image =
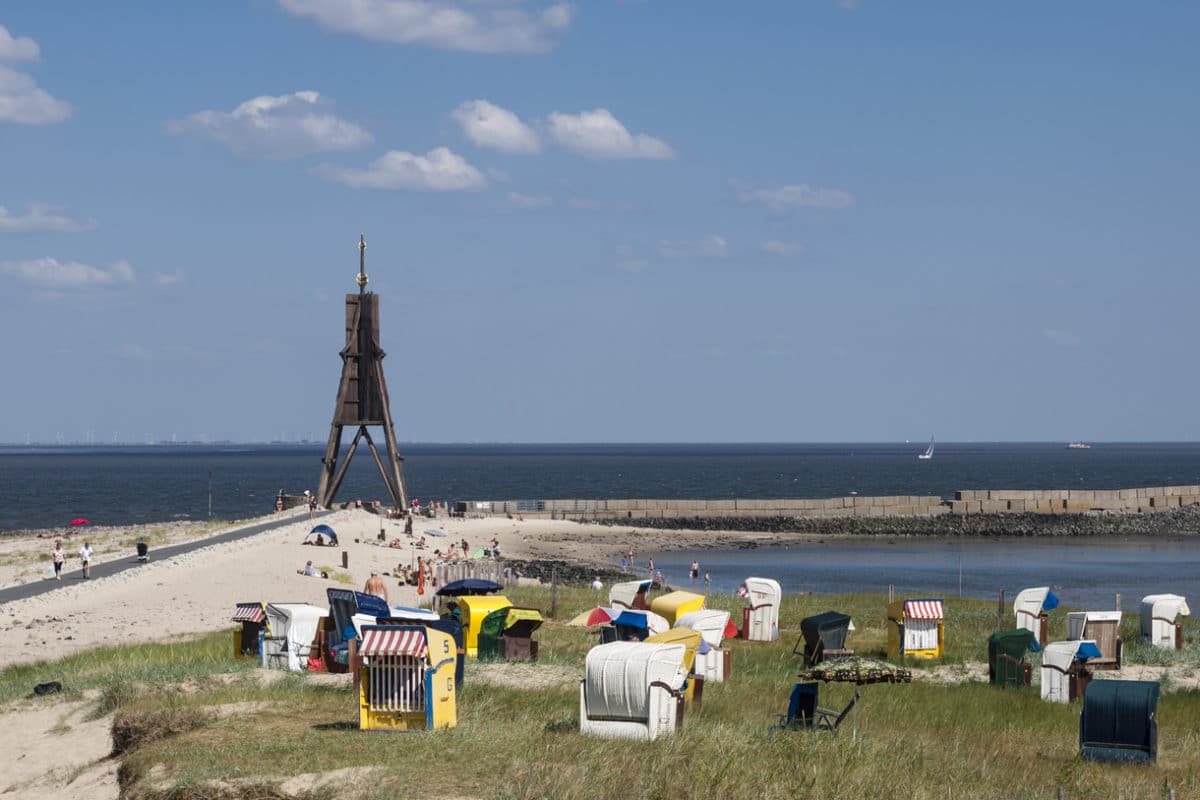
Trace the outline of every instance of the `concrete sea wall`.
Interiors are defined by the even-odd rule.
[[[785,517],[798,519],[881,518],[1024,514],[1054,515],[1105,512],[1125,514],[1150,514],[1200,504],[1200,485],[1103,490],[961,490],[954,493],[954,500],[945,500],[939,496],[858,496],[806,499],[730,499],[726,500],[630,499],[580,499],[469,501],[464,504],[466,515],[521,515],[532,518],[559,518],[585,520],[704,518],[742,518]]]

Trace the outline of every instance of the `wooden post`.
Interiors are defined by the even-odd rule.
[[[348,551],[342,551],[342,569],[348,569]]]
[[[958,594],[960,598],[963,596],[963,560],[961,554],[960,554],[958,562]]]
[[[1002,587],[999,591],[998,610],[997,624],[996,631],[1002,630],[1004,626],[1005,606],[1005,591]]]
[[[348,654],[347,663],[349,670],[353,673],[352,677],[353,685],[353,693],[356,700],[359,696],[360,690],[360,673],[357,652],[357,639],[351,639],[348,643]]]
[[[888,584],[888,603],[890,604],[894,602],[895,598],[895,591],[894,584]]]
[[[1118,592],[1115,597],[1115,610],[1120,613],[1121,610],[1121,596]]]
[[[557,618],[556,610],[557,608],[557,597],[556,568],[552,568],[551,593],[551,610],[550,615],[553,620]]]

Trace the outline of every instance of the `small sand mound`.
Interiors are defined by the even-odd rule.
[[[365,767],[351,767],[316,773],[305,773],[291,777],[280,784],[280,789],[285,795],[298,796],[314,792],[326,786],[335,785],[339,787],[339,793],[366,779],[373,773],[379,770],[379,767],[363,766]]]

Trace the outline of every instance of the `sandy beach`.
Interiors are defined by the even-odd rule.
[[[159,562],[152,548],[150,562],[108,578],[81,581],[77,549],[86,536],[99,553],[96,563],[134,557],[133,545],[119,545],[134,539],[139,531],[124,528],[96,529],[75,534],[64,546],[69,554],[61,582],[46,594],[0,605],[0,643],[8,664],[55,658],[95,646],[155,640],[228,628],[235,603],[267,599],[324,604],[329,585],[361,589],[372,572],[393,574],[398,566],[467,540],[473,550],[497,539],[502,554],[508,558],[561,560],[587,565],[606,565],[633,546],[638,551],[655,551],[675,547],[710,545],[733,538],[746,539],[755,535],[680,531],[663,532],[545,520],[425,518],[415,520],[414,541],[425,538],[426,550],[413,550],[403,532],[403,523],[354,509],[335,512],[319,520],[339,532],[338,548],[307,546],[302,544],[313,525],[305,512],[292,515],[293,521],[276,529]],[[19,562],[0,567],[0,586],[47,580],[53,539],[31,534],[0,539],[0,556],[23,554]],[[391,604],[418,605],[417,591],[393,578],[387,582]],[[187,608],[187,614],[157,613],[153,624],[142,624],[138,610],[152,601],[158,608],[164,595],[175,608]],[[169,541],[182,541],[216,531],[193,524],[180,524],[171,531]],[[309,578],[296,573],[308,560],[341,580]],[[387,541],[402,540],[400,548],[381,546],[377,539],[382,526]],[[341,552],[348,553],[348,569],[341,569]],[[428,530],[443,532],[442,538],[423,533]]]

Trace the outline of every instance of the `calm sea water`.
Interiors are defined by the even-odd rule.
[[[911,540],[805,544],[784,549],[683,551],[636,555],[641,567],[649,556],[670,584],[681,588],[704,587],[703,581],[690,582],[687,569],[694,558],[712,576],[711,591],[731,592],[750,574],[776,578],[786,593],[809,592],[818,594],[863,591],[886,592],[889,583],[906,596],[954,597],[959,594],[959,568],[961,563],[963,596],[994,598],[1003,587],[1009,607],[1018,590],[1033,586],[1052,586],[1064,605],[1095,610],[1112,609],[1119,593],[1123,610],[1136,611],[1140,598],[1148,594],[1170,592],[1200,599],[1200,541],[1192,539],[1158,540],[1143,539],[1117,540],[1106,538],[1090,540]]]
[[[850,495],[949,494],[960,488],[1112,488],[1200,483],[1200,443],[1096,444],[1089,450],[1067,450],[1063,444],[938,444],[934,460],[917,460],[926,443],[905,444],[591,445],[410,445],[402,447],[411,494],[422,499],[673,498],[794,498]],[[106,525],[209,517],[210,486],[213,517],[237,519],[269,512],[279,489],[295,494],[317,487],[323,446],[249,446],[243,447],[151,446],[56,448],[0,447],[0,531],[60,526],[79,516]],[[387,499],[370,457],[360,452],[353,461],[339,499]]]
[[[1200,483],[1200,444],[1095,444],[1090,450],[1067,450],[1063,444],[939,444],[933,460],[917,460],[925,443],[900,444],[660,445],[413,445],[402,448],[411,493],[420,499],[679,498],[787,498],[895,494],[947,495],[960,488],[1066,488],[1099,489]],[[988,597],[1005,587],[1009,594],[1030,585],[1054,585],[1067,605],[1110,608],[1118,592],[1129,610],[1145,593],[1171,591],[1200,598],[1200,541],[1104,540],[1084,542],[878,540],[744,551],[708,551],[657,554],[655,563],[673,583],[687,585],[687,566],[694,557],[712,574],[714,590],[731,591],[749,574],[777,577],[787,592],[884,591],[889,583],[906,594],[957,595],[960,561],[965,595]],[[209,517],[209,497],[214,518],[236,519],[268,513],[280,488],[294,494],[317,487],[323,446],[160,447],[0,449],[0,531],[62,526],[77,516],[106,525]],[[340,498],[387,498],[370,457],[360,453],[353,462]]]

